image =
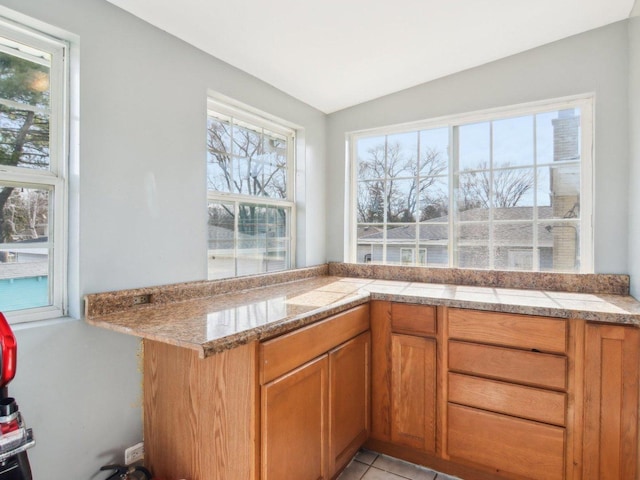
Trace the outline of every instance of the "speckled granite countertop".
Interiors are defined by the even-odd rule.
[[[459,285],[329,275],[326,265],[277,275],[268,275],[222,282],[203,282],[90,295],[86,297],[86,321],[92,325],[196,350],[202,358],[251,341],[271,338],[374,299],[566,318],[580,318],[584,320],[640,326],[640,303],[628,295],[607,293],[584,293]],[[133,305],[131,298],[137,295],[149,295],[152,301],[144,305]]]

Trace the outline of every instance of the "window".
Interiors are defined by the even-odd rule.
[[[66,67],[65,63],[66,45],[62,42],[16,24],[1,22],[0,27],[0,309],[14,322],[46,318],[61,315],[65,312],[66,170]]]
[[[209,279],[221,278],[277,271],[292,268],[294,256],[294,236],[295,202],[293,185],[295,132],[287,126],[250,111],[232,106],[210,98],[208,108],[207,180],[208,184],[208,271]]]
[[[592,97],[582,97],[557,102],[524,106],[405,126],[354,133],[349,137],[352,172],[351,262],[508,270],[589,272],[593,270],[591,231],[591,199]]]

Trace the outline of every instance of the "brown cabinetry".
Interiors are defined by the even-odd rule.
[[[635,479],[639,478],[638,463],[639,454],[638,445],[638,429],[640,358],[640,328],[593,324],[587,324],[585,331],[585,355],[584,376],[585,390],[584,405],[583,478],[604,480]]]
[[[565,320],[457,309],[447,309],[448,360],[447,371],[447,385],[446,456],[453,460],[486,469],[498,475],[518,478],[560,480],[565,478],[565,467],[568,367],[568,326]]]
[[[372,304],[373,378],[372,407],[374,412],[372,420],[372,437],[389,445],[409,448],[417,452],[434,454],[436,450],[436,417],[437,343],[436,339],[437,325],[435,307],[430,306],[374,301]]]
[[[329,352],[330,381],[329,385],[330,399],[330,418],[329,441],[330,470],[333,474],[346,466],[353,456],[364,443],[369,435],[370,421],[370,352],[371,346],[370,333],[366,332],[338,347]]]
[[[369,435],[370,359],[369,307],[362,306],[263,343],[260,347],[261,375],[261,434],[262,480],[278,480],[288,478],[303,480],[325,480],[330,478],[347,464]]]
[[[328,372],[329,368],[328,357],[325,355],[306,364],[293,371],[266,384],[261,388],[262,404],[262,480],[293,478],[316,480],[329,479],[328,452]]]

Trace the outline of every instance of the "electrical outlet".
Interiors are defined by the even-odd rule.
[[[151,295],[149,294],[143,295],[145,294],[141,295],[138,295],[133,297],[133,305],[138,305],[147,304],[151,302]]]
[[[144,457],[144,444],[145,443],[141,442],[126,449],[124,455],[125,459],[124,460],[126,465],[130,465],[143,459]]]

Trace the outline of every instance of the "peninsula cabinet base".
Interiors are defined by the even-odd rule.
[[[199,358],[197,351],[144,339],[144,424],[145,462],[157,478],[174,480],[183,478],[191,480],[258,480],[256,447],[258,438],[255,412],[257,407],[257,346],[256,342],[237,347],[204,359]]]

